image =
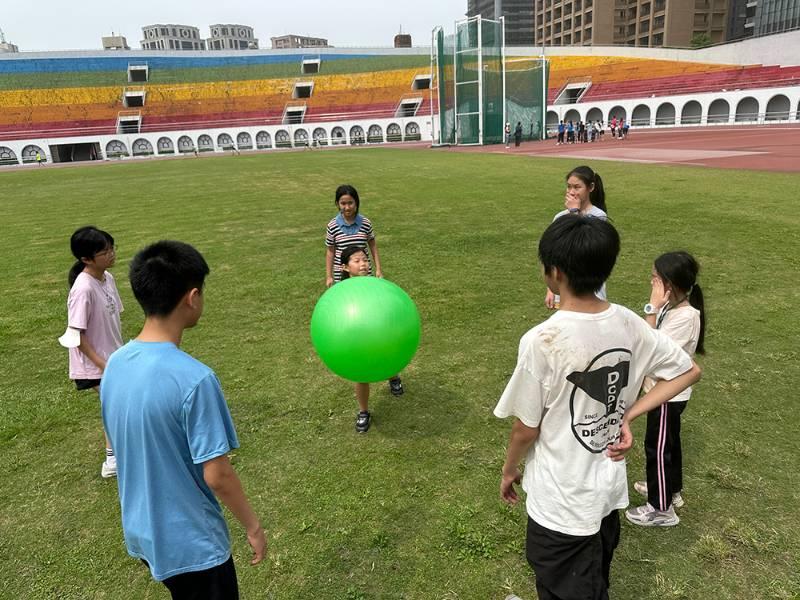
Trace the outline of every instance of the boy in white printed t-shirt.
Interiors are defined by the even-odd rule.
[[[618,233],[608,221],[571,214],[551,223],[538,244],[546,285],[561,296],[561,310],[525,334],[520,341],[518,363],[493,413],[500,418],[515,416],[500,484],[502,500],[514,505],[519,499],[513,485],[520,482],[527,495],[527,558],[535,574],[539,600],[584,598],[598,600],[608,599],[610,563],[620,535],[619,509],[629,505],[624,455],[633,445],[629,422],[681,392],[699,379],[700,370],[679,346],[628,309],[599,298],[594,294],[612,272],[620,246]],[[636,401],[645,376],[661,380],[649,392]],[[517,467],[524,456],[526,464],[524,478]]]

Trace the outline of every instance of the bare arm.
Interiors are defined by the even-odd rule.
[[[375,277],[383,277],[380,259],[377,247],[376,241],[374,238],[370,240],[369,239],[368,244],[371,255],[375,265]]]
[[[98,354],[90,343],[85,335],[85,331],[80,333],[80,342],[78,349],[94,363],[99,368],[104,371],[107,362]]]
[[[333,269],[335,253],[333,246],[326,246],[326,287],[330,287],[333,283]]]
[[[254,554],[251,564],[255,565],[264,558],[267,544],[265,534],[255,513],[251,507],[244,493],[238,476],[233,468],[227,455],[223,455],[203,463],[203,475],[205,481],[216,495],[234,515],[246,530],[248,541]]]
[[[513,486],[521,482],[521,474],[519,470],[519,464],[531,446],[539,436],[540,429],[538,427],[532,428],[527,426],[517,418],[512,427],[504,465],[503,465],[500,489],[501,497],[505,502],[512,505],[518,503],[519,497]]]
[[[623,423],[630,423],[639,416],[648,412],[673,398],[681,392],[695,383],[700,379],[702,371],[693,360],[691,369],[679,376],[667,381],[658,381],[650,391],[644,395],[627,410],[623,419]]]

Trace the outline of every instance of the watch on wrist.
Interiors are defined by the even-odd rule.
[[[580,212],[580,208],[568,208],[569,213],[576,214]]]
[[[644,314],[649,315],[657,315],[659,311],[653,304],[649,303],[646,303],[643,309]]]

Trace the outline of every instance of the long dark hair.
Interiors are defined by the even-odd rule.
[[[699,355],[705,353],[704,344],[705,322],[704,300],[702,290],[696,279],[700,269],[699,264],[693,256],[684,251],[676,251],[663,254],[656,259],[654,265],[656,271],[661,278],[672,285],[675,290],[684,293],[692,306],[700,312],[700,329],[696,351]]]
[[[350,246],[342,250],[340,258],[340,262],[341,266],[343,267],[347,266],[351,257],[358,252],[363,252],[368,258],[367,252],[365,247],[359,246]],[[349,279],[350,273],[343,268],[342,268],[341,273],[341,280]]]
[[[566,180],[573,176],[578,177],[588,188],[592,188],[590,195],[590,200],[593,205],[608,213],[605,200],[605,195],[603,183],[600,175],[587,166],[579,166],[568,173],[565,179]]]
[[[93,226],[84,226],[75,231],[72,235],[70,241],[70,246],[73,256],[77,259],[68,274],[68,282],[70,289],[79,274],[84,270],[85,266],[83,259],[93,259],[97,253],[114,246],[114,238],[107,232],[100,230]]]

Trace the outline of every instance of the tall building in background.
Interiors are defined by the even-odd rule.
[[[111,36],[102,36],[102,42],[103,50],[109,51],[124,50],[130,50],[126,37],[121,35],[116,35],[112,32]]]
[[[200,36],[199,28],[193,26],[173,24],[154,24],[142,28],[144,38],[141,42],[141,48],[145,50],[176,50],[185,51],[206,49],[205,42]]]
[[[693,40],[703,39],[710,43],[718,43],[726,40],[728,0],[535,0],[536,35],[534,43],[538,46],[601,45],[622,45],[642,47],[668,47],[687,48],[692,46]]]
[[[210,26],[211,37],[207,41],[207,46],[208,50],[235,50],[258,49],[258,39],[254,37],[254,31],[252,27],[236,24],[214,24]]]
[[[532,46],[534,42],[534,0],[468,0],[467,17],[480,16],[484,18],[498,20],[501,16],[505,18],[505,45],[522,46]]]
[[[800,1],[796,0],[750,0],[755,3],[754,28],[754,35],[760,36],[783,32],[795,28],[800,27]]]
[[[293,34],[290,34],[271,38],[272,49],[293,48],[326,47],[329,47],[327,39],[301,36]]]

